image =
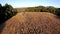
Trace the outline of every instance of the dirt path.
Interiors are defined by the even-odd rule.
[[[49,13],[41,12],[26,12],[24,13],[18,13],[18,14],[7,21],[6,20],[5,26],[2,32],[0,33],[3,34],[60,34],[60,19],[59,19],[54,15]]]

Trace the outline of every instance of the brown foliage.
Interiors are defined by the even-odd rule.
[[[23,13],[20,13],[13,17],[7,21],[6,21],[5,25],[6,24],[4,28],[1,33],[2,34],[60,34],[60,19],[59,19],[54,15],[50,13],[40,12],[27,12]]]

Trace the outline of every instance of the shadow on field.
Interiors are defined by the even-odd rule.
[[[54,16],[59,19],[60,19],[60,16]]]
[[[1,24],[0,27],[0,34],[1,34],[2,31],[5,26],[5,24]]]
[[[1,34],[1,33],[5,26],[5,21],[9,20],[2,17],[0,17],[0,34]],[[10,19],[10,18],[9,17],[9,19]]]
[[[5,22],[14,16],[13,16],[10,17],[9,15],[8,18],[5,18],[5,16],[4,16],[3,17],[0,15],[0,34],[1,34],[2,30],[4,29],[6,23]],[[15,16],[15,15],[14,15]]]

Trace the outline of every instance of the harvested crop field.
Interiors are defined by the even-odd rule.
[[[60,34],[60,19],[55,15],[50,13],[44,12],[21,12],[23,13],[18,13],[18,14],[7,21],[6,20],[5,25],[1,33],[2,34]]]

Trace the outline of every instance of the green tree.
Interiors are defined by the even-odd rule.
[[[0,21],[0,23],[5,21],[15,15],[16,15],[17,11],[18,10],[14,10],[14,8],[10,5],[6,3],[4,6],[0,5],[0,10],[1,8],[0,14],[0,19],[3,19],[1,20]],[[1,6],[2,6],[3,7],[1,7]]]
[[[57,8],[56,15],[59,16],[60,16],[60,8]]]

